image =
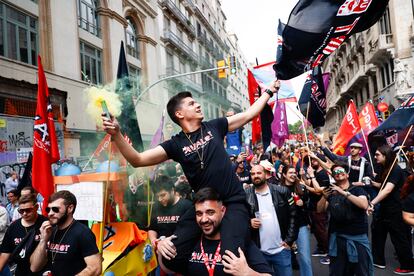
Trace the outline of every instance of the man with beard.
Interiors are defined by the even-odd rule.
[[[260,249],[268,263],[272,265],[275,275],[292,275],[291,256],[290,247],[297,238],[298,232],[297,228],[295,224],[296,208],[290,190],[284,186],[274,185],[269,185],[266,180],[265,169],[260,165],[256,165],[252,167],[251,172],[253,187],[246,190],[247,197],[247,201],[250,206],[251,227],[252,239]]]
[[[173,180],[165,175],[158,177],[153,186],[154,193],[156,197],[157,202],[152,213],[151,222],[149,227],[148,236],[154,248],[156,248],[159,241],[171,236],[174,232],[179,219],[188,209],[192,208],[192,205],[190,201],[182,198],[175,192]]]
[[[30,272],[30,255],[33,251],[35,247],[39,242],[40,236],[39,228],[46,218],[37,213],[38,206],[36,198],[33,194],[20,197],[18,211],[21,215],[21,218],[13,222],[6,231],[0,250],[1,253],[0,258],[0,272],[6,265],[9,260],[17,264],[15,275],[19,276],[20,275],[24,276],[29,275],[39,275]]]
[[[95,237],[90,229],[73,218],[77,203],[76,197],[69,191],[62,190],[51,195],[49,199],[49,203],[46,209],[50,221],[43,222],[40,228],[40,241],[34,252],[30,258],[30,267],[31,271],[39,271],[47,265],[50,270],[51,275],[67,276],[80,275],[100,275],[102,270],[102,260],[97,247]]]
[[[246,254],[238,247],[239,257],[227,250],[222,255],[220,251],[222,240],[220,232],[221,225],[226,209],[217,192],[211,188],[203,188],[196,193],[194,197],[194,202],[196,214],[196,222],[202,232],[201,236],[198,240],[192,252],[186,271],[184,271],[184,275],[196,275],[200,276],[215,275],[215,276],[228,275],[242,276],[249,275],[253,276],[258,275],[270,275],[271,270],[265,260],[256,246],[251,241],[246,248]]]

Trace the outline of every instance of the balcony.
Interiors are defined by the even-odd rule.
[[[394,51],[393,35],[391,34],[379,34],[379,36],[375,39],[371,40],[369,43],[369,47],[368,51],[369,51],[367,62],[370,63],[376,64],[381,63],[384,58],[388,58],[389,56],[387,52],[391,54],[392,55]]]
[[[175,34],[169,30],[164,30],[164,33],[163,40],[167,47],[169,45],[178,50],[184,55],[196,63],[197,61],[198,63],[198,55],[183,41]]]
[[[195,13],[199,18],[204,27],[208,29],[210,34],[214,37],[215,41],[218,43],[227,51],[229,50],[229,46],[222,40],[220,34],[216,32],[216,31],[211,25],[209,22],[204,16],[202,12],[198,6],[197,6],[195,10]]]
[[[171,79],[167,81],[172,89],[178,90],[182,90],[193,91],[199,93],[203,93],[203,90],[200,84],[197,83],[192,79],[188,76],[180,76],[182,77],[177,77],[173,79]],[[169,68],[166,68],[166,75],[161,77],[164,77],[176,75],[182,73],[177,70],[171,67],[167,67]]]
[[[159,0],[159,3],[162,9],[170,12],[170,13],[178,22],[181,26],[187,30],[190,35],[194,38],[196,34],[195,29],[195,28],[188,19],[175,4],[172,0]]]

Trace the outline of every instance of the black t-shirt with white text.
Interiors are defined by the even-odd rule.
[[[165,207],[158,203],[158,201],[152,213],[151,222],[149,229],[158,233],[158,237],[163,236],[167,237],[173,234],[179,219],[189,208],[193,208],[191,201],[186,199],[180,198],[178,202],[174,205]]]
[[[250,184],[252,183],[251,178],[250,172],[246,170],[242,171],[244,172],[237,173],[236,171],[236,173],[239,179],[241,184],[243,185],[244,184]]]
[[[201,123],[201,128],[193,132],[187,134],[189,138],[182,131],[168,140],[160,144],[166,152],[169,158],[181,164],[184,172],[191,186],[195,192],[205,187],[210,187],[215,189],[222,197],[225,202],[245,202],[245,194],[241,184],[232,168],[232,164],[228,156],[224,147],[223,140],[228,130],[228,123],[227,118],[221,118]],[[204,167],[202,170],[200,157],[202,157],[204,163]]]
[[[6,232],[0,248],[0,252],[12,254],[16,248],[28,234],[32,229],[35,229],[35,234],[33,243],[30,247],[34,250],[39,242],[40,238],[40,232],[39,230],[42,223],[48,219],[41,215],[39,215],[36,221],[32,226],[28,227],[24,227],[21,222],[21,218],[13,222],[8,228]],[[21,248],[20,252],[16,252],[16,256],[10,261],[15,262],[17,265],[15,275],[41,275],[41,273],[32,273],[30,270],[30,254],[25,248]]]
[[[75,220],[73,224],[63,229],[59,230],[55,228],[48,243],[48,264],[51,269],[52,275],[65,276],[72,276],[77,274],[87,267],[84,258],[98,253],[98,250],[95,237],[92,231],[86,226]]]
[[[257,272],[262,273],[267,273],[271,274],[272,271],[267,263],[264,258],[263,255],[253,242],[250,242],[246,249],[246,252],[244,252],[248,264],[250,268]],[[188,272],[183,274],[185,275],[209,276],[208,271],[205,265],[203,255],[201,251],[200,242],[198,242],[193,251],[189,260],[187,271]],[[209,266],[212,267],[214,256],[220,241],[218,240],[210,240],[203,237],[202,241],[203,243],[203,248],[205,253],[208,257],[209,261]],[[224,267],[222,261],[222,257],[219,253],[216,263],[214,271],[214,276],[230,275],[223,271]]]

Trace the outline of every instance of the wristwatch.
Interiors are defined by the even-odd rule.
[[[272,98],[274,93],[269,89],[266,89],[264,92],[268,94],[270,94],[268,95]]]
[[[348,191],[347,190],[345,197],[346,195],[346,199],[347,198],[352,194]]]

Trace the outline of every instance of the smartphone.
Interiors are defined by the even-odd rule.
[[[108,108],[105,100],[101,100],[101,105],[103,112],[108,119],[110,119],[110,115],[109,110]]]

